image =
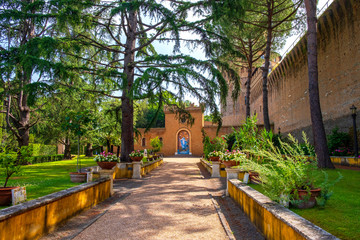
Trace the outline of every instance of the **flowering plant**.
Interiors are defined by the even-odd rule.
[[[208,155],[208,157],[220,157],[223,153],[220,151],[212,151],[214,152],[210,152]]]
[[[143,153],[141,152],[139,151],[141,150],[136,150],[138,151],[133,151],[128,155],[131,157],[143,157]]]
[[[101,153],[100,154],[95,156],[94,161],[99,162],[119,162],[119,158],[115,155],[114,154],[109,152],[107,154],[105,151]]]
[[[341,147],[337,149],[336,149],[333,151],[331,153],[332,156],[353,156],[353,153],[349,148]]]
[[[221,160],[226,161],[233,161],[231,160],[240,161],[246,159],[246,155],[242,152],[239,150],[234,150],[230,152],[228,149],[223,155],[222,153]]]

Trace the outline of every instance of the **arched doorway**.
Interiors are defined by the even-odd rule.
[[[178,132],[177,137],[177,153],[180,154],[190,154],[190,135],[188,131],[186,130],[182,130]]]

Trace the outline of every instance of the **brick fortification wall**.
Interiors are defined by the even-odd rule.
[[[352,127],[352,120],[349,109],[353,103],[358,109],[358,114],[357,123],[360,127],[360,28],[360,1],[356,0],[335,0],[319,19],[318,26],[318,55],[320,99],[324,122],[327,134],[337,125],[341,131],[349,132],[349,128]],[[306,53],[306,37],[303,37],[295,47],[272,72],[269,78],[269,106],[270,120],[274,125],[275,132],[280,127],[282,133],[292,132],[297,137],[301,137],[301,131],[305,131],[312,140],[308,85],[307,51]],[[256,109],[261,109],[262,101],[262,96],[261,91],[252,91],[251,106],[252,112]],[[255,90],[262,86],[254,86]],[[262,123],[262,119],[259,115],[260,123]]]

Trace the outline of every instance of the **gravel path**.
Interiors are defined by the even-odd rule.
[[[99,205],[98,209],[92,209],[74,218],[44,239],[94,239],[98,240],[107,239],[212,239],[218,240],[225,239],[263,239],[256,230],[243,216],[231,216],[229,207],[232,199],[220,198],[224,192],[224,180],[212,179],[204,172],[199,162],[199,158],[166,158],[163,165],[144,178],[139,180],[115,181],[115,196],[103,204]],[[220,203],[227,207],[221,209],[225,218],[231,217],[231,221],[221,221],[214,206],[214,202]],[[240,220],[245,223],[239,225]]]

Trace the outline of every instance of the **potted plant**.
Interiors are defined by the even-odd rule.
[[[239,150],[234,150],[230,152],[228,149],[224,154],[221,155],[221,160],[224,165],[228,168],[233,167],[231,166],[235,166],[241,161],[245,161],[246,159],[246,155]]]
[[[119,162],[119,158],[114,154],[109,152],[107,154],[105,151],[95,156],[94,161],[96,161],[98,166],[99,166],[103,169],[111,169]]]
[[[315,206],[318,200],[324,203],[330,196],[328,189],[329,184],[315,182],[321,178],[322,171],[317,168],[317,161],[316,157],[310,159],[305,155],[302,147],[295,138],[289,135],[290,144],[280,141],[280,148],[276,147],[269,141],[270,150],[260,149],[256,151],[248,151],[253,156],[251,160],[245,163],[245,168],[253,170],[259,173],[258,179],[260,180],[267,195],[272,199],[279,202],[285,206],[289,206],[289,202],[294,206],[300,208],[309,208]],[[303,139],[307,147],[310,147],[306,137],[303,133]],[[262,161],[259,161],[259,156]]]
[[[153,149],[152,150],[154,154],[153,159],[156,160],[158,158],[157,153],[160,152],[162,147],[163,147],[163,143],[160,140],[158,136],[152,139],[150,139],[150,145],[151,145]]]
[[[215,162],[219,161],[220,157],[223,153],[220,151],[213,151],[209,153],[208,156],[209,160]]]
[[[142,160],[144,156],[143,157],[143,153],[139,152],[141,151],[139,150],[135,151],[132,151],[129,155],[132,161],[137,161],[137,162]]]
[[[0,187],[0,206],[6,206],[11,204],[12,200],[12,191],[10,190],[14,189],[19,188],[19,186],[15,186],[9,187],[7,186],[9,178],[14,174],[18,174],[20,172],[21,168],[23,162],[27,162],[23,159],[25,159],[26,151],[26,147],[22,147],[20,151],[20,154],[15,152],[9,152],[5,149],[4,148],[0,154],[0,170],[2,170],[5,177],[5,179],[3,187]]]

